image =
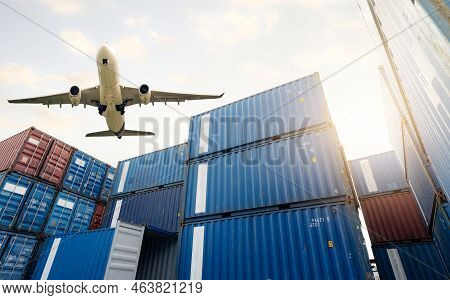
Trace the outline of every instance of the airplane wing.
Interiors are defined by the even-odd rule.
[[[46,96],[31,98],[20,99],[12,100],[8,100],[9,103],[20,104],[40,104],[48,106],[53,105],[73,105],[69,97],[69,92],[64,93]],[[92,106],[97,107],[100,102],[100,97],[99,93],[100,89],[96,86],[91,88],[81,90],[81,98],[80,105],[88,105]]]
[[[152,89],[151,93],[151,97],[150,102],[154,103],[157,102],[161,102],[165,103],[170,102],[174,102],[178,103],[186,101],[197,100],[214,99],[221,98],[224,94],[218,95],[204,95],[192,94],[174,93],[158,91],[153,91]],[[139,95],[139,88],[121,86],[123,99],[127,106],[138,104],[142,104]]]

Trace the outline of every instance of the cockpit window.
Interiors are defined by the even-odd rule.
[[[107,65],[108,64],[108,60],[109,59],[106,58],[102,59],[102,63],[103,65]]]

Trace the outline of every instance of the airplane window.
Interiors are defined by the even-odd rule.
[[[107,58],[103,58],[105,59],[102,59],[102,63],[105,65],[109,64],[108,63],[108,59]]]

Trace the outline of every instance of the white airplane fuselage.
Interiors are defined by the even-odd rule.
[[[106,43],[99,48],[96,59],[98,68],[100,95],[100,105],[106,107],[105,111],[100,114],[105,117],[107,125],[110,131],[117,135],[121,135],[124,129],[124,115],[116,109],[116,105],[123,105],[123,102],[119,79],[117,60],[113,51]]]

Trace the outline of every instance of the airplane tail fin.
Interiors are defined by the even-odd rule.
[[[116,136],[120,138],[122,136],[149,136],[156,135],[152,132],[139,131],[131,130],[124,130],[121,136],[119,136],[113,132],[111,131],[103,131],[90,133],[86,134],[86,137],[103,137]]]

